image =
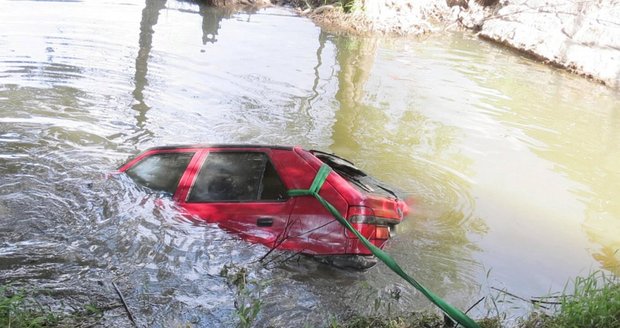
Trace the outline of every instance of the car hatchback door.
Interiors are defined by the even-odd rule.
[[[270,247],[277,246],[285,236],[286,225],[295,199],[288,197],[286,188],[266,152],[260,151],[219,150],[215,151],[211,150],[202,154],[200,169],[194,177],[190,187],[186,195],[182,195],[181,204],[189,213],[209,222],[217,223],[223,228],[243,234],[246,239],[263,243]]]

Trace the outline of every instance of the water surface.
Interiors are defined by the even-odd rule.
[[[620,273],[620,94],[587,80],[539,64],[464,33],[439,34],[417,39],[353,38],[331,35],[284,9],[273,8],[251,13],[232,13],[185,2],[167,1],[128,2],[112,0],[101,2],[2,1],[0,9],[0,282],[35,287],[43,298],[64,301],[66,311],[91,302],[108,309],[102,325],[128,325],[111,283],[119,285],[139,324],[153,326],[230,326],[236,322],[234,303],[240,296],[220,273],[224,265],[248,266],[251,280],[263,282],[251,292],[263,300],[258,326],[325,325],[331,315],[432,308],[426,300],[381,264],[364,273],[342,271],[302,258],[276,254],[262,262],[257,262],[268,250],[261,246],[248,244],[213,227],[183,220],[165,200],[162,208],[125,178],[105,178],[128,157],[154,145],[186,143],[259,143],[297,145],[334,152],[351,160],[370,173],[404,191],[414,202],[412,214],[398,227],[398,235],[386,248],[408,272],[453,304],[465,309],[497,287],[527,298],[561,290],[568,279],[598,269]],[[517,316],[527,305],[508,299],[499,307]],[[470,313],[477,317],[491,309],[484,301]]]

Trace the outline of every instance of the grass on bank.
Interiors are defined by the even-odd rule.
[[[566,286],[563,295],[559,296],[541,298],[550,303],[558,304],[555,312],[549,313],[534,311],[530,315],[517,323],[517,327],[522,328],[620,328],[620,279],[613,275],[598,271],[588,276],[575,278],[572,286]],[[338,321],[332,321],[329,328],[364,328],[368,327],[387,328],[433,328],[454,327],[435,314],[423,313],[413,313],[406,316],[391,317],[368,315],[357,315]],[[503,328],[501,321],[497,318],[485,318],[477,320],[481,328]]]
[[[572,288],[572,294],[568,296],[566,289],[564,295],[557,297],[559,305],[559,311],[552,315],[536,314],[532,314],[529,319],[523,322],[522,328],[536,328],[540,327],[549,328],[579,327],[598,328],[620,328],[620,279],[615,276],[601,272],[596,272],[587,277],[579,277],[575,279]]]

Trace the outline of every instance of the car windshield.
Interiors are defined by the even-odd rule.
[[[333,169],[337,173],[362,192],[376,194],[389,197],[398,198],[395,192],[376,179],[368,175],[360,169],[358,168],[351,162],[335,155],[315,150],[310,150],[311,153]]]

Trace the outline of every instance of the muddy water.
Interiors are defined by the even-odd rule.
[[[177,216],[173,204],[154,205],[154,200],[121,177],[109,179],[105,175],[138,151],[161,144],[223,142],[294,144],[335,152],[405,192],[414,202],[413,210],[387,249],[413,276],[463,310],[483,296],[493,296],[501,309],[515,316],[528,306],[493,291],[497,287],[528,298],[561,290],[569,278],[597,269],[620,273],[620,95],[602,86],[538,64],[465,34],[443,34],[417,40],[346,38],[325,33],[306,20],[280,9],[234,14],[183,2],[149,1],[145,4],[111,0],[103,2],[4,1],[0,6],[0,282],[35,288],[40,298],[65,310],[79,309],[89,302],[107,310],[101,325],[130,325],[111,283],[117,284],[140,326],[231,326],[238,320],[234,303],[244,297],[219,274],[225,266],[232,264],[248,268],[252,297],[263,299],[258,326],[326,325],[330,316],[431,308],[427,302],[381,264],[365,273],[346,272],[302,258],[277,253],[258,263],[267,249],[246,243],[211,226],[185,221]],[[477,317],[492,309],[488,299],[470,312]]]

